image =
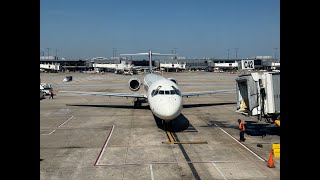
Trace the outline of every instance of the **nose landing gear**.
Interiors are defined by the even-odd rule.
[[[172,129],[172,121],[168,121],[162,120],[162,124],[165,131],[171,131]]]

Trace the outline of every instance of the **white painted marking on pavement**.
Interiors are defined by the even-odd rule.
[[[64,124],[69,120],[75,116],[72,116],[69,118],[61,124],[57,127],[60,127]]]
[[[219,125],[213,124],[216,126],[225,133],[233,139],[242,146],[250,152],[260,159],[260,160],[265,161],[264,159],[263,159],[259,156],[244,145],[241,143],[236,139],[224,130],[218,126]]]
[[[95,164],[96,165],[98,165],[101,157],[105,150],[105,148],[106,148],[108,143],[110,139],[114,129],[114,125],[113,125],[110,133],[109,134],[108,138],[101,152],[100,153],[100,154]]]
[[[212,163],[220,174],[225,180],[227,180],[227,179],[224,175],[218,168],[215,164],[216,163]]]
[[[44,135],[50,135],[57,130],[54,130],[48,134],[41,134]]]
[[[152,168],[152,164],[150,164],[150,169],[151,175],[151,179],[154,180],[153,169]]]

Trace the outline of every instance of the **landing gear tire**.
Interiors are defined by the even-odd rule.
[[[168,122],[164,120],[162,120],[162,123],[165,131],[171,131],[172,123],[171,121]]]
[[[164,129],[166,132],[168,128],[167,122],[166,124],[166,121],[162,120]]]
[[[134,107],[139,108],[141,107],[141,102],[135,101],[134,103]]]

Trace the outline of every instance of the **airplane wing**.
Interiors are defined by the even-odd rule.
[[[235,88],[234,90],[220,90],[210,91],[194,92],[188,92],[182,93],[182,97],[196,96],[210,94],[223,94],[234,93],[236,92]]]
[[[95,95],[102,96],[111,96],[124,97],[141,98],[147,98],[146,95],[142,94],[130,93],[120,93],[104,92],[92,92],[76,91],[58,91],[62,93],[79,94]]]

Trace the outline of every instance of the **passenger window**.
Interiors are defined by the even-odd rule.
[[[171,94],[168,92],[171,92],[167,90],[166,89],[165,94]]]

